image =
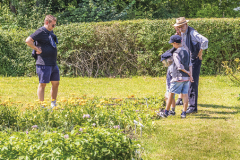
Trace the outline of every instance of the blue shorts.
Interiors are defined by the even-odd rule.
[[[36,66],[36,72],[39,78],[39,83],[49,83],[51,81],[60,81],[60,78],[59,69],[57,65],[53,66],[37,65]]]
[[[168,95],[170,90],[168,89],[168,85],[166,85],[166,90],[165,97],[168,98]],[[173,97],[175,100],[175,93]]]
[[[180,93],[184,94],[188,94],[189,85],[189,81],[185,81],[181,82],[171,82],[169,92],[177,94],[182,94]]]

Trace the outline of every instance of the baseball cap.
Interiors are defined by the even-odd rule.
[[[173,42],[180,43],[181,43],[182,38],[180,38],[182,37],[178,35],[174,35],[170,37],[170,39],[169,43],[175,43]]]
[[[161,62],[164,60],[169,58],[172,57],[173,53],[173,52],[177,49],[173,47],[173,48],[170,49],[161,55]]]

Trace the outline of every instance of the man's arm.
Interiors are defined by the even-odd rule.
[[[192,76],[192,66],[189,66],[189,70],[190,82],[194,82],[194,80]]]
[[[199,57],[200,60],[202,60],[202,51],[208,48],[208,39],[200,34],[195,30],[192,32],[191,31],[191,36],[193,41],[195,42],[199,42],[201,45],[201,47],[197,57]]]
[[[36,50],[37,55],[38,54],[41,54],[42,52],[41,48],[36,47],[34,44],[34,40],[30,37],[28,37],[25,42],[26,42],[27,45],[31,48],[35,50]]]

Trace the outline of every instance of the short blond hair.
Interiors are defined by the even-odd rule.
[[[47,15],[45,18],[44,23],[46,23],[48,21],[50,23],[53,21],[57,21],[56,17],[55,17],[52,15]]]

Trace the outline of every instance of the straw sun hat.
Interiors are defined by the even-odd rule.
[[[174,26],[180,26],[188,22],[190,20],[186,20],[185,17],[180,17],[176,19],[176,24],[175,22]]]

